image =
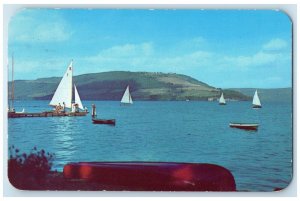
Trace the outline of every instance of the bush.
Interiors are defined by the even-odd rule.
[[[11,182],[15,187],[23,189],[24,185],[40,184],[44,180],[51,169],[54,156],[54,154],[46,153],[42,148],[39,152],[35,146],[32,150],[28,156],[25,152],[21,154],[20,150],[13,146],[9,147],[10,157],[8,161],[8,176]]]

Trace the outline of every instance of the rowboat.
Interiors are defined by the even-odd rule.
[[[81,180],[85,182],[96,182],[100,185],[113,187],[115,190],[144,191],[235,191],[236,187],[235,180],[231,172],[227,169],[221,166],[213,164],[197,163],[157,162],[80,162],[76,163],[69,163],[64,166],[63,173],[65,179],[76,180]]]
[[[115,119],[99,119],[93,118],[92,120],[94,124],[108,124],[115,125]]]
[[[106,124],[115,125],[116,121],[115,119],[99,119],[95,117],[97,117],[96,106],[95,104],[92,104],[92,122],[95,124]]]
[[[233,128],[243,129],[248,130],[257,130],[259,125],[258,123],[229,123],[229,126]]]

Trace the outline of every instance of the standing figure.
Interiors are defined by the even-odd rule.
[[[96,112],[96,108],[95,104],[92,104],[92,116],[93,118],[97,116]]]
[[[64,113],[65,111],[65,102],[63,102],[63,109],[62,107]]]

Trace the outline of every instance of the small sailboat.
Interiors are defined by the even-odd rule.
[[[219,105],[226,105],[226,101],[225,101],[223,93],[222,93],[220,98],[219,101]]]
[[[253,108],[261,108],[262,107],[261,104],[260,99],[259,99],[257,90],[256,90],[254,95],[252,105],[253,103]]]
[[[133,103],[132,98],[130,93],[129,86],[130,85],[128,85],[125,91],[121,100],[121,104],[126,105],[134,104]]]
[[[73,84],[73,62],[72,60],[66,71],[55,92],[49,105],[54,107],[55,108],[55,112],[62,113],[66,113],[71,116],[84,116],[87,114],[87,110],[84,110],[78,91],[75,84],[73,88]],[[75,102],[73,104],[73,89],[74,89],[75,98]],[[72,111],[67,112],[65,109],[67,108],[71,110]]]

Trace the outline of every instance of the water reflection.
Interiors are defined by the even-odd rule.
[[[55,160],[60,162],[60,163],[56,163],[54,168],[60,168],[65,164],[62,164],[63,161],[71,161],[73,156],[76,154],[76,148],[74,145],[74,136],[73,138],[74,132],[74,123],[72,118],[68,117],[63,117],[59,118],[51,118],[52,123],[51,124],[53,128],[51,129],[51,133],[53,133],[53,139],[55,150]]]

